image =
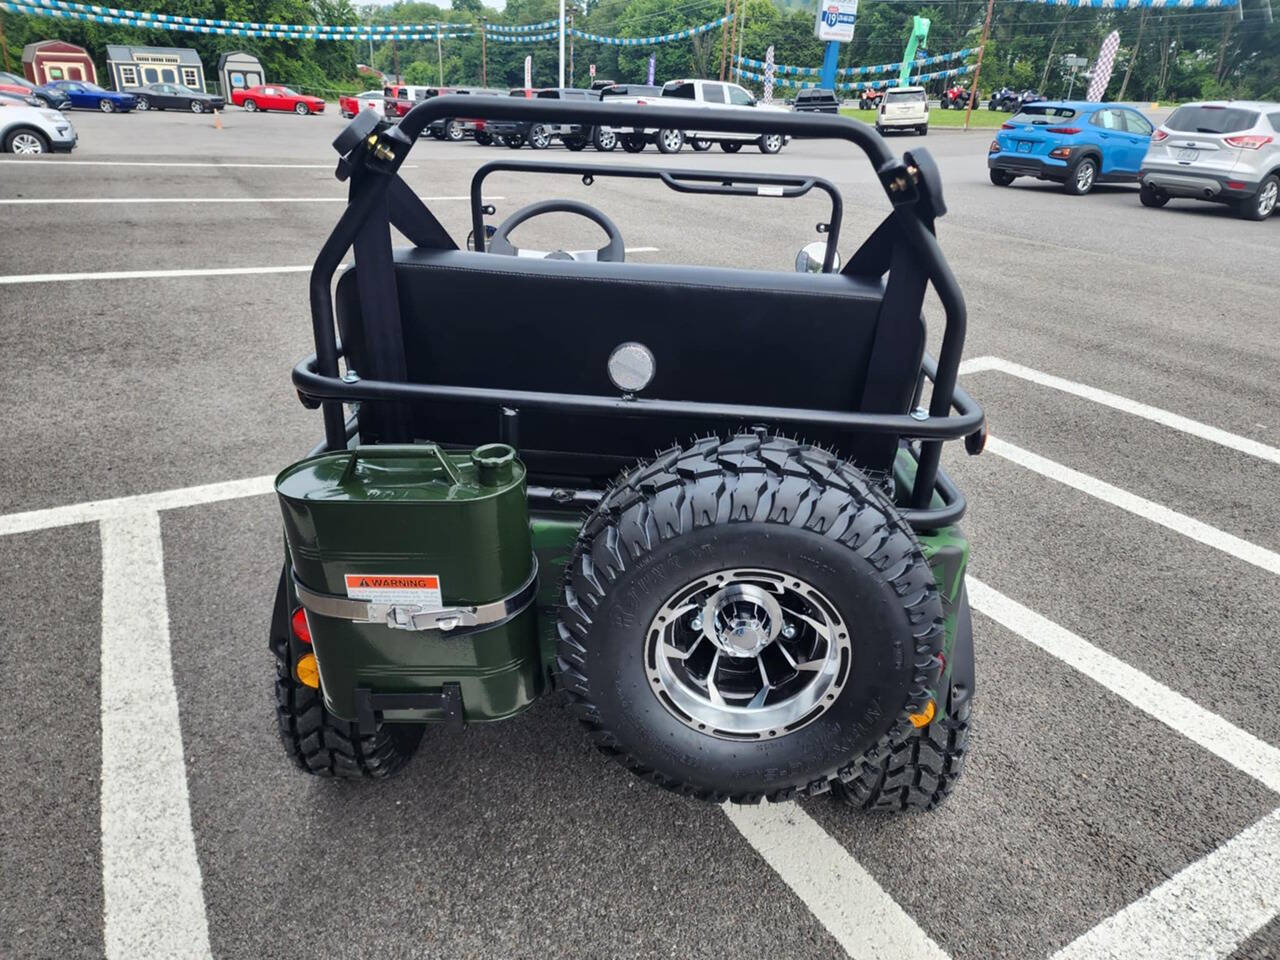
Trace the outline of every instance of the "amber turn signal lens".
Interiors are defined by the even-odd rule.
[[[931,722],[935,715],[936,710],[934,701],[930,700],[925,705],[921,712],[910,714],[909,719],[915,727],[920,728],[927,725]]]
[[[295,667],[295,673],[299,682],[308,687],[318,690],[319,682],[318,664],[313,653],[307,653],[300,658]],[[930,716],[932,716],[932,704],[930,704]]]

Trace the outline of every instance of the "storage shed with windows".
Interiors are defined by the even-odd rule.
[[[267,83],[265,71],[257,57],[249,53],[241,51],[225,52],[220,55],[217,67],[218,74],[221,85],[220,94],[229,101],[232,92],[238,89],[246,89]]]
[[[107,45],[107,66],[114,88],[118,90],[159,82],[182,85],[201,92],[206,92],[203,64],[198,54],[192,49],[137,46]]]
[[[63,80],[98,83],[96,69],[92,58],[84,48],[61,40],[46,40],[25,45],[22,53],[23,73],[29,81],[37,85]]]

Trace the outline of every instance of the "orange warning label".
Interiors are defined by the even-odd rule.
[[[439,609],[443,607],[439,575],[344,574],[344,579],[348,598],[390,604],[410,604],[418,606],[425,610]]]

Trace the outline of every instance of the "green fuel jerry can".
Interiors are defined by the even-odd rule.
[[[316,455],[290,466],[275,479],[292,563],[293,589],[306,614],[327,709],[369,731],[377,720],[477,722],[506,718],[522,710],[542,693],[546,682],[539,654],[536,620],[537,565],[531,547],[524,468],[509,445],[490,444],[468,453],[449,453],[432,444],[366,446]]]

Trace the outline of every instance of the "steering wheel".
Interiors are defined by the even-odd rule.
[[[556,199],[533,203],[518,210],[499,225],[495,233],[488,241],[488,249],[490,253],[502,255],[562,260],[624,262],[625,258],[625,247],[623,239],[617,227],[604,213],[583,202],[567,199]],[[592,221],[604,230],[610,240],[606,245],[596,250],[569,251],[559,250],[548,252],[517,248],[509,239],[509,234],[518,226],[536,216],[558,212],[573,213]]]

